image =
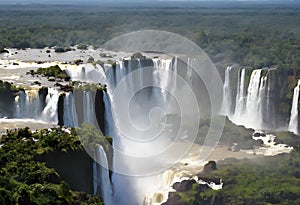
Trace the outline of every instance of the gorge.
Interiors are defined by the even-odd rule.
[[[169,190],[153,197],[145,197],[150,193],[155,193],[160,187],[169,186],[174,182],[175,174],[161,173],[159,169],[154,173],[146,172],[158,168],[168,160],[172,161],[171,154],[161,155],[154,165],[150,165],[147,161],[139,161],[135,156],[149,157],[160,150],[170,142],[184,142],[186,136],[192,135],[188,130],[178,130],[180,110],[173,96],[187,92],[178,75],[194,87],[197,81],[190,65],[193,59],[188,58],[186,63],[173,56],[157,56],[153,54],[136,58],[126,53],[119,56],[115,62],[100,64],[85,63],[75,66],[55,61],[36,64],[34,57],[31,63],[25,62],[19,65],[35,69],[41,66],[46,67],[50,65],[57,64],[66,71],[73,81],[81,82],[70,91],[63,90],[58,86],[51,85],[41,86],[18,86],[14,88],[6,86],[1,94],[1,99],[8,96],[7,101],[1,101],[0,114],[1,118],[20,119],[32,119],[62,126],[79,127],[84,121],[99,128],[105,136],[112,136],[114,151],[111,165],[105,151],[102,146],[97,146],[97,152],[94,157],[101,164],[93,163],[93,193],[103,196],[105,204],[112,205],[124,204],[125,199],[129,204],[161,204],[167,200]],[[273,68],[252,69],[235,66],[230,66],[225,69],[223,99],[221,113],[229,117],[234,123],[261,130],[273,130],[278,128],[298,133],[298,112],[299,84],[296,85],[296,75]],[[1,69],[5,69],[18,61],[23,59],[10,59],[2,62]],[[200,112],[187,109],[186,114],[200,116],[199,112],[204,114],[205,107]],[[158,133],[157,138],[145,145],[143,139],[149,139],[153,133]],[[128,101],[129,116],[126,115],[124,107]],[[113,94],[118,87],[118,99]],[[131,127],[130,123],[131,119],[137,127]],[[151,176],[139,175],[145,172]],[[159,111],[156,107],[163,108],[163,112]],[[90,54],[81,54],[88,58]],[[118,172],[109,172],[112,168]],[[195,99],[184,99],[189,102]],[[152,131],[148,133],[144,131],[148,129]],[[157,87],[150,87],[150,85],[157,85]],[[128,174],[134,172],[133,176]],[[178,136],[173,135],[179,132]]]

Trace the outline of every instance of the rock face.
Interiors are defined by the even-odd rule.
[[[205,173],[209,173],[215,170],[217,170],[217,166],[215,161],[210,161],[206,164],[205,165],[203,169],[203,170]]]
[[[48,167],[54,168],[58,173],[64,181],[65,180],[69,184],[71,188],[77,191],[82,191],[93,195],[93,174],[91,170],[93,170],[93,159],[83,150],[80,151],[69,151],[65,153],[59,151],[51,152],[41,155],[38,160],[45,161]]]
[[[96,119],[99,126],[99,127],[104,134],[105,132],[105,121],[104,117],[105,111],[105,107],[103,99],[103,92],[105,92],[106,91],[98,90],[97,88],[95,96],[95,105]]]
[[[58,102],[58,125],[63,126],[64,124],[64,118],[63,120],[64,112],[64,98],[65,94],[61,94],[59,97]]]
[[[181,192],[187,191],[191,189],[193,184],[197,183],[196,182],[196,181],[192,179],[190,180],[184,180],[181,182],[176,182],[173,186],[173,187],[176,191]]]
[[[14,106],[15,96],[18,91],[13,85],[7,82],[4,82],[0,80],[0,117],[8,116],[12,116],[12,114],[14,111]],[[4,99],[6,100],[3,100]]]
[[[169,194],[167,202],[166,202],[161,205],[188,205],[188,203],[182,200],[182,198],[180,196],[173,192],[169,193]]]

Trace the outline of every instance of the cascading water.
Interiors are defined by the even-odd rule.
[[[246,106],[246,115],[248,123],[250,126],[251,127],[260,128],[260,124],[256,124],[259,119],[260,121],[259,104],[261,100],[259,94],[260,89],[261,73],[261,69],[256,69],[258,70],[254,70],[251,75],[249,84],[248,88],[248,92]]]
[[[162,185],[162,173],[159,173],[147,176],[131,176],[126,173],[134,173],[152,165],[146,161],[142,162],[131,161],[126,158],[129,156],[134,156],[144,154],[146,155],[151,153],[155,150],[160,151],[169,143],[173,136],[171,130],[176,128],[168,127],[168,123],[162,120],[169,114],[177,113],[178,111],[170,96],[176,92],[180,92],[180,89],[176,89],[178,76],[177,69],[177,58],[170,59],[153,59],[150,66],[143,67],[146,61],[135,60],[125,61],[124,65],[117,62],[117,69],[111,69],[107,71],[108,78],[107,78],[108,91],[104,98],[105,106],[117,122],[115,126],[111,115],[107,113],[106,118],[110,127],[106,127],[106,134],[113,137],[114,149],[113,158],[113,164],[114,170],[122,169],[126,170],[125,174],[113,172],[112,179],[114,194],[112,200],[105,203],[111,205],[132,204],[130,205],[153,204],[160,202],[168,196],[158,195],[152,199],[146,199],[147,193],[154,193],[162,187],[167,185]],[[161,137],[156,142],[143,143],[143,139],[148,139],[154,135],[163,126]],[[141,135],[141,131],[136,127],[147,128],[151,122],[152,131]],[[163,108],[165,116],[154,113],[156,107]],[[117,94],[113,93],[110,88],[117,86],[121,90]],[[186,80],[192,76],[191,72],[187,71],[185,75]],[[154,84],[161,89],[154,87],[147,87],[146,84]],[[123,102],[114,100],[115,96]],[[126,116],[128,116],[129,120],[125,120]],[[166,163],[158,160],[158,163]],[[121,153],[125,153],[125,158]],[[167,159],[161,158],[162,161]]]
[[[92,125],[95,125],[94,116],[95,110],[93,105],[92,96],[91,92],[87,91],[84,91],[83,94],[83,120],[88,123]]]
[[[165,178],[162,173],[142,177],[126,175],[127,173],[136,172],[150,166],[155,166],[146,161],[142,162],[128,161],[127,156],[153,153],[153,150],[163,150],[170,142],[174,135],[170,130],[179,128],[175,127],[173,128],[169,127],[168,122],[163,120],[166,116],[171,115],[176,116],[179,111],[178,106],[171,97],[176,92],[182,92],[182,96],[186,96],[188,102],[191,102],[188,96],[195,96],[190,94],[182,87],[177,90],[178,71],[177,67],[178,59],[174,58],[162,59],[155,58],[152,60],[148,59],[142,60],[138,59],[122,60],[118,61],[114,66],[107,64],[100,68],[96,69],[98,79],[93,79],[97,83],[107,84],[107,92],[103,92],[103,99],[105,106],[105,123],[104,134],[113,138],[113,144],[114,150],[112,164],[114,170],[126,169],[126,173],[112,173],[110,183],[108,172],[101,168],[95,163],[93,167],[94,181],[94,189],[95,193],[101,193],[106,205],[120,205],[128,204],[132,205],[151,204],[155,204],[166,200],[167,192],[162,195],[158,195],[148,201],[152,202],[146,203],[145,198],[148,193],[154,193],[162,187],[169,186],[161,177]],[[83,91],[83,120],[93,125],[95,122],[94,118],[95,110],[91,92]],[[143,143],[143,139],[150,139],[153,134],[161,130],[162,137],[159,138],[159,142],[151,143]],[[86,68],[78,72],[73,71],[72,76],[76,79],[85,80],[88,72]],[[107,161],[106,153],[99,147],[96,158],[102,160],[101,164],[108,162]],[[184,78],[191,83],[193,74],[191,67],[188,67],[185,74]],[[139,127],[146,129],[150,126],[154,128],[147,134],[142,134],[136,127],[132,127],[132,123]],[[157,106],[164,111],[164,115],[156,113]],[[157,163],[166,164],[166,159],[160,158]],[[159,88],[143,86],[148,84],[155,84]],[[114,92],[117,87],[123,91],[116,94],[112,92]],[[102,193],[100,190],[113,190],[114,192]],[[194,110],[186,115],[197,115]],[[70,108],[71,101],[64,101]],[[181,130],[180,133],[188,135],[187,131]],[[127,116],[129,119],[117,121]],[[118,96],[119,100],[115,100],[114,96]],[[137,76],[129,75],[135,72]],[[124,157],[119,154],[126,153]],[[128,112],[133,114],[128,117]],[[189,63],[193,59],[188,59]],[[66,115],[64,119],[68,118]]]
[[[65,126],[78,127],[78,118],[75,105],[74,99],[73,92],[69,92],[65,94],[64,101],[64,107],[63,118],[64,124]]]
[[[38,119],[40,116],[42,108],[41,106],[41,102],[39,96],[38,90],[36,89],[33,89],[29,90],[23,90],[19,91],[19,95],[16,96],[15,99],[16,110],[14,116],[16,118],[27,118]]]
[[[232,96],[230,84],[230,72],[232,69],[232,67],[228,66],[225,71],[224,85],[223,88],[223,98],[222,109],[221,113],[228,116],[231,116],[231,112]]]
[[[298,112],[299,94],[300,80],[298,80],[298,83],[294,89],[293,99],[291,112],[289,124],[288,130],[296,134],[299,134],[298,121]]]
[[[236,104],[235,111],[234,115],[237,116],[243,113],[245,109],[245,91],[245,69],[243,69],[242,68],[240,76],[239,74],[238,76],[237,93],[236,100]]]
[[[48,88],[48,94],[46,98],[46,102],[47,104],[43,111],[42,112],[42,116],[41,118],[43,121],[57,124],[58,122],[58,113],[57,111],[58,107],[59,91],[54,88]]]
[[[272,113],[266,113],[271,112],[270,105],[270,85],[268,75],[269,74],[263,75],[263,69],[256,69],[252,71],[249,81],[249,84],[247,90],[245,85],[246,75],[246,69],[239,69],[237,73],[232,67],[228,67],[225,71],[224,87],[222,109],[225,114],[236,124],[242,125],[256,129],[266,129],[270,127],[274,124],[271,119]],[[237,74],[236,92],[235,101],[233,101],[234,95],[232,86],[230,82],[230,75],[234,75],[232,74]],[[234,112],[231,112],[232,106],[235,106],[234,108]],[[236,103],[233,105],[232,102]]]
[[[109,170],[104,167],[109,167],[108,162],[105,151],[101,145],[97,145],[95,148],[95,157],[96,161],[101,162],[102,166],[98,165],[95,161],[93,165],[94,185],[94,194],[97,195],[95,194],[101,195],[105,202],[111,201],[112,200],[113,192],[112,186],[111,184]]]
[[[263,128],[264,123],[263,118],[265,110],[266,100],[267,96],[267,78],[268,77],[264,76],[260,78],[262,79],[261,80],[259,90],[257,106],[258,108],[257,117],[260,128]]]

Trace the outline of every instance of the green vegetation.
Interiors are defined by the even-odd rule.
[[[30,132],[29,128],[26,128],[13,131],[10,131],[5,135],[0,138],[0,142],[1,146],[0,151],[0,162],[1,166],[0,173],[0,204],[76,204],[80,205],[87,204],[104,204],[99,197],[88,195],[84,193],[71,190],[68,184],[61,179],[59,174],[53,169],[48,167],[44,162],[37,160],[41,155],[57,151],[62,152],[77,151],[84,150],[77,135],[73,128],[70,135],[59,128],[53,129],[52,131],[44,130],[34,133]]]
[[[55,47],[55,52],[59,53],[71,51],[71,48],[67,47],[68,48],[59,47]]]
[[[99,83],[100,84],[88,83],[80,83],[80,84],[76,82],[72,83],[74,84],[74,91],[95,91],[100,90],[98,91],[107,90],[106,85],[103,85]]]
[[[176,192],[177,198],[181,200],[182,204],[197,205],[199,204],[208,205],[243,204],[244,205],[264,205],[268,204],[287,205],[300,204],[300,152],[293,151],[290,155],[288,154],[272,157],[253,159],[250,160],[246,159],[236,162],[232,161],[219,166],[218,170],[212,172],[208,177],[221,177],[224,183],[222,190],[216,190],[208,189],[204,191],[201,189],[201,185],[194,184],[190,190],[186,192]]]
[[[38,68],[36,72],[35,72],[32,70],[30,70],[29,74],[34,75],[34,74],[41,75],[42,75],[51,79],[51,77],[53,77],[57,79],[64,79],[66,81],[70,81],[70,78],[65,70],[63,70],[57,65],[53,66],[52,66],[45,68]]]
[[[296,23],[300,21],[300,15],[299,4],[247,4],[195,3],[170,5],[162,3],[155,5],[123,5],[118,5],[68,6],[60,7],[55,5],[41,8],[37,5],[17,6],[0,6],[0,17],[0,47],[14,47],[18,48],[35,47],[40,48],[58,46],[62,48],[78,44],[80,49],[85,49],[87,44],[98,47],[107,41],[119,35],[137,30],[152,29],[168,31],[180,34],[194,41],[220,66],[235,63],[255,67],[275,65],[282,69],[298,69],[300,65],[300,42],[300,26]]]
[[[4,100],[0,100],[0,118],[2,113],[3,116],[6,116],[10,114],[13,111],[14,107],[15,95],[19,90],[16,86],[8,82],[5,82],[0,80],[0,99],[6,99]]]
[[[294,133],[286,131],[281,131],[283,132],[278,132],[274,133],[276,137],[276,140],[275,138],[276,143],[281,144],[287,144],[289,146],[295,147],[295,145],[300,145],[300,138],[299,136],[294,134]]]
[[[253,129],[248,129],[243,126],[239,126],[234,124],[226,117],[225,122],[225,124],[222,135],[219,142],[221,146],[222,145],[228,146],[230,147],[236,144],[239,149],[252,149],[255,147],[261,146],[263,142],[259,141],[256,141],[252,139],[252,135],[254,131]],[[196,137],[195,143],[202,144],[208,132],[210,125],[210,119],[201,119],[197,139]]]

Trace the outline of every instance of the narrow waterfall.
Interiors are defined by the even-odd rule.
[[[242,73],[238,75],[237,93],[236,100],[236,104],[235,111],[234,115],[237,116],[241,115],[244,111],[245,113],[245,105],[246,101],[245,96],[246,95],[245,90],[245,69],[242,69],[241,72]]]
[[[232,67],[228,66],[225,71],[224,83],[223,90],[223,100],[221,113],[228,116],[231,116],[232,96],[230,84],[230,72],[232,69]]]
[[[104,166],[101,166],[95,162],[94,162],[93,166],[94,184],[94,194],[101,195],[106,205],[107,204],[111,204],[112,199],[113,195],[113,190],[110,179],[108,167],[109,167],[108,162],[105,151],[101,145],[96,145],[95,152],[95,158],[97,162],[102,162],[100,163]]]
[[[57,111],[58,107],[59,91],[54,88],[49,88],[48,90],[48,94],[46,98],[46,102],[47,104],[43,111],[42,110],[42,114],[41,118],[43,121],[57,124],[58,122],[58,115]]]
[[[64,97],[64,107],[63,118],[64,124],[65,126],[78,127],[78,118],[75,105],[74,99],[73,92],[67,92]]]
[[[298,83],[294,89],[293,100],[292,105],[290,118],[288,130],[296,134],[299,134],[298,121],[298,110],[299,94],[300,80],[298,80]]]
[[[88,91],[84,91],[83,94],[83,118],[84,122],[86,122],[92,125],[95,125],[94,116],[95,116],[95,112],[93,104],[92,93]]]
[[[258,96],[258,100],[257,105],[258,109],[257,114],[258,123],[257,127],[260,129],[262,129],[264,124],[264,117],[263,119],[266,109],[266,108],[268,105],[266,104],[267,94],[267,76],[262,76],[261,79]]]
[[[41,105],[41,101],[40,101],[38,89],[32,89],[28,90],[23,90],[19,91],[19,93],[15,98],[15,112],[13,117],[18,118],[26,118],[37,119],[40,117],[42,109]]]

